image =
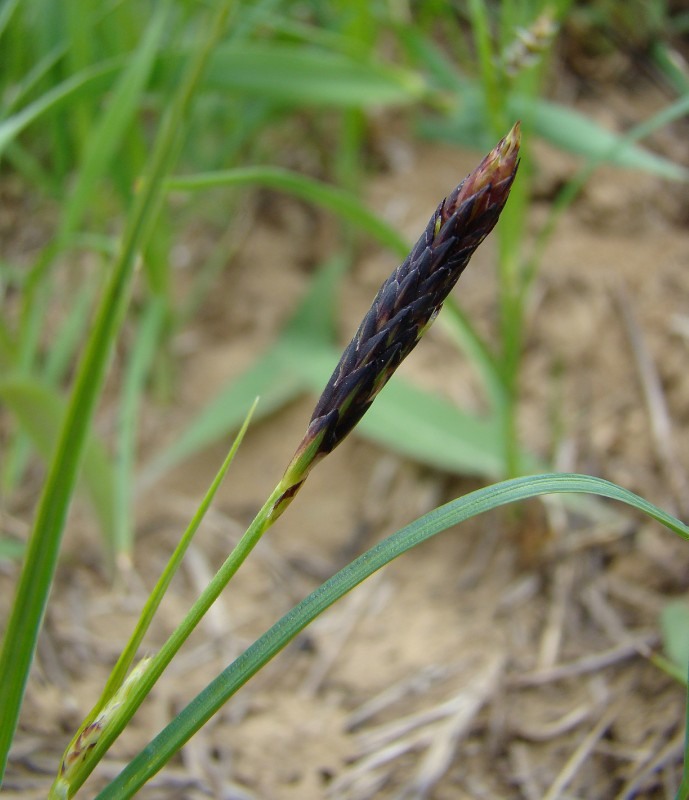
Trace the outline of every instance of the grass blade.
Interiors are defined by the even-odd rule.
[[[141,97],[146,87],[158,53],[158,36],[148,35],[142,40],[141,45],[129,60],[126,67],[112,88],[110,100],[106,109],[95,124],[88,126],[89,132],[84,142],[84,155],[77,179],[61,218],[59,231],[56,237],[60,244],[77,228],[94,195],[94,188],[110,167],[112,160],[141,104]]]
[[[563,150],[597,161],[604,161],[619,167],[644,171],[671,180],[689,180],[689,172],[686,168],[648,150],[625,140],[625,135],[609,131],[591,119],[573,109],[542,99],[535,101],[515,96],[510,103],[513,113],[530,117],[536,133]]]
[[[689,179],[689,169],[628,141],[625,134],[619,134],[608,130],[578,111],[548,100],[513,95],[509,98],[508,107],[512,115],[529,121],[533,134],[540,136],[561,149],[584,157],[597,164],[609,163],[622,168],[642,170],[668,180],[683,181]],[[460,109],[448,117],[423,120],[420,126],[421,133],[430,139],[481,147],[485,129],[485,108],[479,88],[476,84],[464,80],[457,83],[457,90],[461,98]],[[689,98],[681,98],[678,103],[689,103]]]
[[[560,493],[587,493],[609,498],[627,504],[661,523],[682,538],[689,541],[689,527],[642,498],[610,482],[590,476],[571,474],[549,474],[511,480],[484,488],[457,499],[425,515],[381,542],[328,580],[289,612],[230,665],[212,682],[160,733],[127,766],[98,796],[95,800],[126,800],[163,767],[193,734],[219,710],[226,701],[312,621],[335,602],[368,577],[394,559],[438,533],[477,515],[507,504],[547,494]]]
[[[0,37],[2,36],[10,21],[13,14],[16,10],[20,3],[20,0],[7,0],[0,9]]]

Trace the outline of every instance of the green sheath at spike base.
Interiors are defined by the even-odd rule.
[[[511,130],[453,192],[441,202],[420,238],[406,259],[383,284],[353,338],[345,350],[315,408],[306,433],[282,479],[284,490],[271,515],[274,520],[286,508],[317,461],[336,447],[353,429],[402,361],[412,350],[435,318],[476,249],[494,227],[506,202],[517,170],[520,139],[520,127],[518,121]]]

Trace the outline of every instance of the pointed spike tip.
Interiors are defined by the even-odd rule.
[[[483,159],[475,169],[445,200],[440,207],[434,233],[436,237],[442,226],[455,214],[465,201],[471,198],[479,198],[473,213],[474,217],[492,205],[503,206],[507,199],[511,185],[517,170],[521,136],[521,122],[517,121],[509,131]]]

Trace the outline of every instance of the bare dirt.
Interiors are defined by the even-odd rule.
[[[673,796],[680,776],[685,699],[684,689],[648,660],[659,648],[658,615],[669,600],[685,597],[689,583],[689,547],[659,526],[618,507],[604,517],[572,516],[556,502],[484,517],[447,532],[390,565],[328,612],[237,695],[139,796],[149,798],[258,798],[262,800],[398,798],[665,798]],[[528,448],[544,456],[555,454],[557,467],[606,477],[687,518],[689,434],[689,247],[686,194],[652,176],[600,168],[563,221],[545,256],[530,308],[522,387],[521,435]],[[366,547],[438,504],[479,485],[422,467],[353,436],[314,472],[298,498],[225,592],[83,793],[87,798],[239,652],[304,595]],[[107,578],[94,521],[79,503],[73,512],[7,778],[5,797],[44,797],[65,743],[93,702],[153,582],[224,456],[225,442],[173,471],[138,500],[134,569],[114,586]],[[179,393],[173,408],[147,407],[142,416],[145,453],[170,440],[227,379],[240,372],[272,341],[300,298],[333,225],[296,201],[273,199],[253,238],[228,265],[199,318],[176,341]],[[253,427],[151,635],[149,649],[161,643],[222,560],[280,476],[309,418],[313,398],[306,398]],[[438,201],[476,162],[476,155],[391,136],[381,144],[397,154],[385,172],[372,176],[366,194],[411,240]],[[460,404],[480,407],[482,397],[469,365],[437,324],[404,366],[405,377],[442,392]],[[342,292],[341,339],[346,342],[379,284],[395,265],[389,254],[368,244]],[[482,330],[489,333],[495,317],[494,252],[487,241],[456,291],[461,305]],[[576,161],[535,142],[536,190],[532,224],[543,219],[554,190],[574,172]],[[627,93],[585,110],[615,128],[644,117],[658,97]],[[0,575],[2,605],[7,608],[18,569],[5,564]],[[663,147],[677,159],[687,128],[677,128]],[[16,531],[26,532],[29,513],[7,515]],[[649,381],[659,389],[660,406],[647,402]]]

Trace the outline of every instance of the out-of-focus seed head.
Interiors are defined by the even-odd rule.
[[[383,284],[349,345],[344,351],[314,410],[308,429],[283,478],[284,493],[275,506],[274,517],[281,513],[294,496],[316,462],[336,447],[355,426],[404,358],[409,354],[436,316],[476,249],[494,227],[506,202],[517,170],[520,141],[520,126],[518,122],[460,185],[441,202],[410,254]]]

